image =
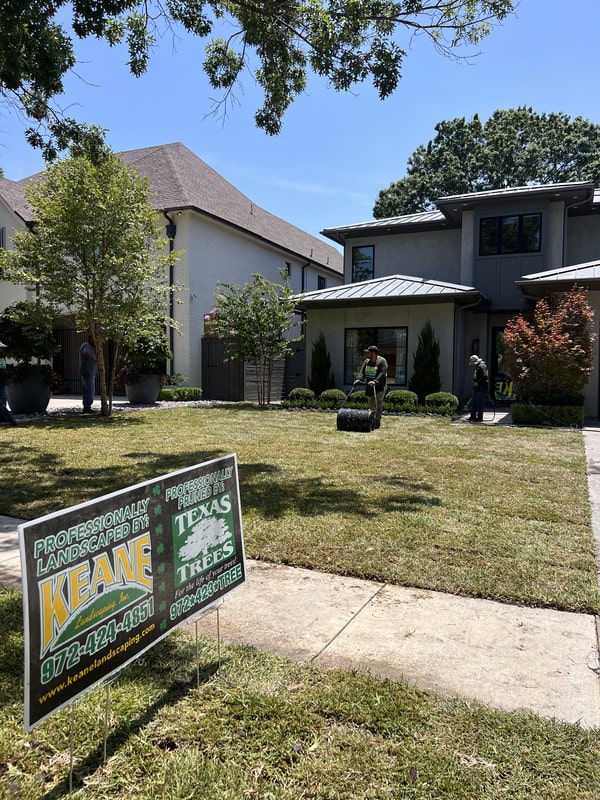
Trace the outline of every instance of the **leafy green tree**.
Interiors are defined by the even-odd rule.
[[[26,135],[32,143],[45,148],[46,159],[51,159],[71,138],[92,133],[58,112],[52,100],[63,91],[63,77],[77,62],[73,35],[81,39],[91,36],[104,40],[111,46],[124,41],[128,49],[128,68],[137,77],[146,71],[152,49],[163,32],[173,35],[180,29],[207,41],[203,66],[212,86],[222,91],[225,98],[230,98],[244,70],[250,71],[264,92],[264,104],[255,114],[256,125],[272,135],[280,132],[284,113],[295,98],[305,90],[310,72],[326,77],[335,90],[344,90],[370,79],[383,100],[397,88],[406,51],[396,41],[402,31],[408,41],[414,33],[426,33],[438,51],[455,57],[457,46],[477,43],[488,33],[493,23],[502,20],[515,9],[512,0],[443,0],[396,2],[385,0],[287,0],[247,2],[224,0],[93,0],[4,0],[0,17],[0,94],[6,103],[14,103],[33,123]]]
[[[476,114],[471,121],[463,117],[438,123],[435,127],[436,135],[426,146],[420,145],[409,159],[406,176],[380,191],[373,210],[376,219],[433,209],[438,197],[509,187],[583,180],[600,181],[600,126],[578,117],[572,119],[565,113],[538,114],[526,106],[513,109],[496,111],[484,125]]]
[[[430,320],[428,320],[419,334],[417,347],[413,357],[413,374],[408,384],[409,390],[418,395],[419,402],[424,403],[425,396],[439,391],[441,387],[439,365],[440,347]]]
[[[335,387],[335,380],[331,368],[332,364],[330,355],[327,349],[324,333],[321,331],[319,335],[313,343],[311,357],[311,371],[308,381],[309,387],[317,397],[324,391]]]
[[[521,314],[508,321],[504,333],[505,356],[508,369],[521,400],[547,404],[573,404],[588,382],[592,369],[592,347],[595,336],[589,328],[594,315],[587,299],[587,291],[575,285],[570,291],[553,294],[536,302],[535,308],[531,314]]]
[[[286,275],[282,272],[285,283],[281,285],[272,282],[260,274],[252,274],[252,282],[241,287],[231,284],[220,284],[216,297],[217,305],[212,317],[211,330],[227,342],[228,360],[237,359],[254,367],[256,375],[259,405],[268,405],[271,401],[272,378],[275,361],[283,359],[292,352],[290,345],[303,337],[285,338],[293,325],[293,316],[296,303],[292,298],[292,292]]]
[[[34,229],[17,232],[13,239],[13,250],[0,251],[0,267],[5,279],[36,288],[41,302],[54,307],[65,307],[74,314],[78,331],[90,331],[96,338],[102,415],[109,416],[112,411],[112,398],[121,348],[141,336],[174,324],[165,311],[168,307],[168,295],[177,288],[168,285],[169,266],[179,257],[177,252],[167,253],[165,236],[149,203],[150,182],[129,169],[120,157],[105,149],[102,157],[93,161],[83,155],[57,161],[39,180],[28,185],[26,195],[35,219]],[[110,339],[114,343],[115,354],[112,372],[108,382],[102,344]]]

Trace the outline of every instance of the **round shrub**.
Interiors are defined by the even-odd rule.
[[[339,409],[343,403],[346,396],[342,390],[338,389],[329,389],[322,392],[319,396],[319,405],[323,408],[328,408]]]
[[[311,389],[302,387],[298,387],[293,389],[289,394],[287,399],[290,401],[297,401],[306,400],[310,401],[315,399],[315,394]]]
[[[368,399],[365,390],[359,390],[351,393],[347,403],[346,402],[347,407],[352,408],[356,408],[360,409],[368,407]]]
[[[459,401],[457,397],[451,393],[447,392],[437,392],[427,395],[425,398],[425,406],[436,408],[443,407],[451,407],[455,412],[459,403]]]
[[[396,406],[414,405],[415,407],[418,403],[418,398],[417,394],[409,390],[390,390],[385,396],[384,400],[391,405]]]

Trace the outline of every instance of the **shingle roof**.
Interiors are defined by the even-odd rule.
[[[297,302],[308,305],[352,304],[371,303],[375,301],[391,303],[405,302],[409,300],[454,300],[467,302],[478,299],[486,299],[473,287],[465,286],[403,275],[394,275],[386,277],[314,291],[297,296]]]
[[[341,274],[343,270],[343,256],[336,248],[270,213],[255,204],[181,143],[174,143],[122,152],[122,156],[125,162],[139,173],[149,178],[155,196],[151,200],[153,207],[159,210],[192,209],[233,226],[302,258]],[[6,179],[0,181],[0,194],[24,220],[31,221],[32,214],[25,201],[23,191],[25,184],[38,176],[32,176],[17,183]]]

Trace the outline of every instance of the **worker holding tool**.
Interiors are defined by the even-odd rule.
[[[371,345],[365,351],[367,356],[360,369],[358,375],[358,382],[366,383],[366,393],[370,408],[374,415],[374,427],[379,429],[383,408],[383,400],[387,386],[387,375],[388,365],[386,359],[379,355],[377,346]]]

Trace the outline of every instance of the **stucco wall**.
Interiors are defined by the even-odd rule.
[[[253,273],[261,273],[270,281],[281,284],[282,278],[279,271],[290,264],[290,283],[294,292],[301,292],[304,280],[304,291],[317,289],[317,274],[325,275],[328,286],[340,284],[343,277],[332,275],[313,265],[304,268],[306,262],[295,258],[290,254],[210,218],[191,212],[184,212],[175,218],[177,229],[175,248],[184,252],[175,272],[175,281],[188,287],[177,295],[180,302],[175,312],[185,336],[175,336],[175,371],[187,376],[187,385],[200,386],[202,375],[201,352],[201,338],[204,331],[204,317],[215,305],[218,282],[240,285],[250,282]]]
[[[402,235],[367,237],[348,240],[345,253],[345,283],[352,283],[352,248],[356,246],[374,245],[375,278],[398,274],[425,278],[459,284],[461,273],[461,230],[449,230],[433,232],[407,233]]]
[[[569,218],[565,266],[579,264],[597,260],[600,258],[600,215],[589,215],[589,216]],[[552,264],[551,267],[557,267],[563,264]]]
[[[353,308],[307,309],[306,334],[307,374],[310,375],[310,359],[313,343],[322,330],[325,337],[326,345],[332,361],[332,367],[337,387],[348,391],[349,386],[343,382],[344,362],[344,333],[346,328],[367,327],[391,327],[408,326],[407,353],[407,375],[409,380],[413,373],[413,355],[417,347],[419,336],[426,321],[430,319],[440,344],[440,376],[443,391],[452,391],[453,377],[454,309],[453,304],[441,304],[433,306],[417,305],[393,306],[359,309]],[[407,388],[405,385],[396,388]]]

